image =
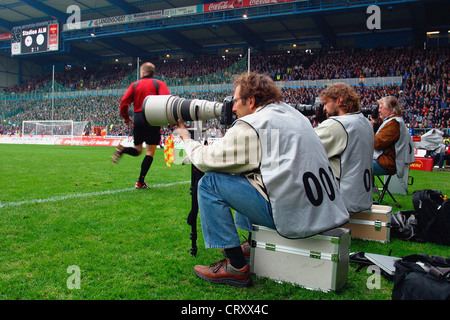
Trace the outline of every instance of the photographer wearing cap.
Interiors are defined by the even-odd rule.
[[[234,80],[234,100],[233,111],[238,118],[223,138],[208,146],[193,140],[180,119],[177,131],[185,143],[185,151],[192,164],[205,173],[198,186],[198,201],[203,234],[206,248],[222,248],[227,258],[209,266],[195,266],[194,271],[196,275],[207,281],[238,286],[249,286],[252,280],[249,266],[244,255],[249,256],[248,246],[240,245],[237,227],[251,232],[252,224],[262,225],[276,230],[283,236],[289,238],[304,238],[337,227],[348,221],[348,215],[339,193],[324,150],[318,138],[306,117],[292,107],[284,103],[282,94],[272,79],[265,75],[254,73],[245,73]],[[235,221],[230,207],[235,210]]]
[[[414,163],[414,155],[412,141],[411,137],[401,115],[401,105],[395,96],[387,96],[379,100],[379,114],[382,122],[375,135],[373,159],[373,165],[374,175],[392,175],[396,174],[402,178],[406,164]]]
[[[341,194],[346,207],[349,212],[357,212],[371,208],[373,203],[372,186],[372,157],[374,145],[373,129],[371,123],[361,112],[360,99],[353,88],[343,83],[336,83],[323,90],[320,94],[321,100],[324,104],[324,111],[327,117],[315,130],[325,148],[329,160],[334,174],[338,181]]]

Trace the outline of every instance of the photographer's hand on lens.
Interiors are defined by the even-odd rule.
[[[176,132],[180,137],[183,141],[189,139],[191,139],[191,136],[189,132],[186,128],[182,119],[178,119],[178,125],[176,131]]]

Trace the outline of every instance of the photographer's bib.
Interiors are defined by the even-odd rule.
[[[349,212],[357,212],[371,208],[373,201],[372,187],[373,165],[372,155],[374,148],[374,139],[373,128],[369,120],[360,113],[350,114],[329,118],[341,123],[347,134],[347,146],[340,156],[341,176],[339,180],[339,187],[346,207]]]
[[[322,144],[312,127],[308,119],[292,107],[284,103],[269,104],[259,111],[236,120],[246,122],[256,130],[260,139],[261,151],[261,161],[260,170],[270,201],[275,225],[279,234],[288,238],[305,238],[340,226],[348,221],[349,215],[342,200],[326,154]]]

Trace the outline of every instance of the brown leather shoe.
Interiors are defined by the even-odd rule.
[[[194,267],[194,273],[199,277],[205,280],[213,283],[222,284],[226,284],[234,286],[245,287],[252,285],[252,279],[250,271],[250,267],[247,263],[243,268],[239,269],[234,268],[230,263],[229,259],[224,259],[220,261],[209,266],[204,266],[198,265]]]

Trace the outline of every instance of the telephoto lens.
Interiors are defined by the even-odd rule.
[[[296,105],[292,105],[295,109],[299,111],[305,116],[312,116],[316,114],[316,106],[312,105],[304,104],[294,104]]]
[[[326,118],[326,115],[324,111],[324,106],[323,102],[317,102],[313,105],[299,104],[293,105],[294,108],[299,111],[305,116],[315,116],[315,120],[319,123],[323,122]]]
[[[205,100],[187,99],[172,95],[149,95],[144,100],[142,107],[142,112],[147,123],[152,126],[159,126],[174,125],[178,124],[178,119],[181,119],[185,121],[192,121],[213,119],[221,116],[223,103],[219,102],[213,102]]]

